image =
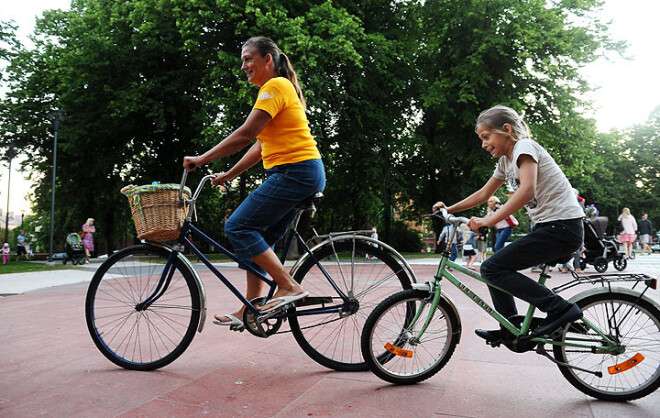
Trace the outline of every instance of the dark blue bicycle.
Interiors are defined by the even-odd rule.
[[[312,196],[296,208],[296,217],[285,237],[281,261],[285,260],[293,242],[297,243],[301,256],[291,269],[291,276],[311,293],[307,298],[282,310],[263,314],[257,308],[274,295],[276,283],[247,265],[241,265],[267,283],[268,295],[248,301],[187,237],[191,234],[196,238],[211,245],[239,264],[237,257],[191,223],[196,202],[204,184],[214,176],[204,176],[191,198],[189,189],[185,194],[186,171],[180,185],[162,185],[161,189],[175,189],[178,197],[165,205],[177,206],[185,218],[180,226],[168,238],[176,241],[168,243],[148,241],[120,250],[101,265],[91,281],[86,297],[86,318],[89,331],[98,349],[112,362],[124,368],[136,370],[153,370],[171,363],[187,349],[196,332],[202,332],[206,320],[207,302],[202,281],[194,266],[182,252],[187,248],[245,305],[243,320],[245,328],[254,335],[265,338],[277,333],[291,332],[304,352],[321,365],[340,371],[360,371],[369,369],[361,356],[359,340],[364,322],[376,305],[393,293],[410,288],[415,279],[413,271],[403,257],[390,246],[364,235],[365,230],[316,235],[306,242],[297,230],[301,215],[315,212],[315,204],[322,195]],[[144,196],[138,213],[143,216],[147,211]],[[284,319],[288,319],[290,330],[280,331]],[[140,186],[153,191],[156,186]]]

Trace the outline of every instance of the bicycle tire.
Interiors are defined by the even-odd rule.
[[[616,330],[610,325],[616,323],[619,333],[619,341],[627,350],[621,355],[595,353],[588,349],[581,350],[556,344],[553,349],[557,361],[603,373],[602,379],[595,375],[563,366],[559,366],[561,373],[575,388],[588,395],[598,399],[609,401],[628,401],[641,398],[654,392],[660,385],[660,310],[652,304],[633,295],[613,292],[591,295],[576,301],[583,311],[584,317],[594,324],[611,338],[616,337]],[[566,326],[558,340],[563,342],[578,338],[582,344],[588,339],[592,339],[594,346],[601,345],[599,336],[592,331],[588,332],[579,320]],[[611,367],[624,364],[631,359],[638,364],[624,371],[612,370],[613,374],[609,371]],[[644,359],[640,361],[641,357],[634,357],[639,353]],[[611,318],[612,311],[617,313]],[[616,320],[608,322],[608,318]]]
[[[346,294],[352,293],[360,306],[357,311],[342,317],[336,312],[316,315],[298,316],[296,310],[291,310],[289,318],[291,330],[298,344],[307,355],[321,365],[339,371],[367,371],[368,367],[361,355],[360,340],[364,322],[375,306],[388,296],[401,290],[411,288],[411,280],[406,269],[382,248],[374,246],[371,241],[363,240],[358,237],[326,244],[315,251],[314,255],[333,278],[336,285]],[[310,292],[310,300],[316,297],[331,298],[334,305],[343,303],[337,292],[333,289],[328,281],[312,258],[308,258],[294,273],[294,279],[301,284],[305,290]]]
[[[136,305],[151,295],[155,290],[170,252],[163,248],[142,244],[121,250],[113,255],[99,267],[89,286],[86,298],[86,319],[89,332],[95,344],[104,356],[114,363],[126,369],[145,371],[158,369],[177,359],[186,349],[194,337],[200,318],[200,293],[193,274],[185,264],[177,259],[173,276],[166,292],[147,309],[138,312]]]
[[[427,379],[439,372],[449,360],[455,351],[459,326],[458,318],[445,300],[441,299],[431,322],[418,343],[410,343],[410,339],[417,336],[428,316],[431,305],[428,292],[419,290],[406,290],[391,296],[376,307],[365,324],[361,342],[362,354],[371,371],[377,376],[385,381],[399,385],[407,385],[417,383]],[[408,329],[417,310],[425,301],[425,307],[413,329]],[[396,347],[400,354],[406,352],[409,356],[391,354],[385,347]]]

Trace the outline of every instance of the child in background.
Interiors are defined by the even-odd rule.
[[[8,243],[4,243],[2,250],[3,258],[3,265],[8,263],[9,262],[11,250],[9,245]]]
[[[477,262],[482,263],[487,260],[487,239],[486,235],[482,234],[479,234],[475,239],[476,247],[478,254]]]

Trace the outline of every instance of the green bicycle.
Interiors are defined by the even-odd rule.
[[[530,305],[526,315],[508,319],[504,318],[449,270],[451,268],[490,285],[481,275],[449,260],[449,248],[445,248],[434,281],[412,285],[413,289],[401,291],[385,299],[372,311],[365,324],[361,338],[361,349],[365,360],[374,374],[386,381],[396,384],[413,384],[432,377],[449,361],[461,337],[461,321],[456,305],[442,290],[441,282],[443,278],[455,286],[511,333],[510,337],[490,344],[494,347],[502,345],[517,353],[534,351],[555,363],[565,378],[577,389],[588,395],[602,400],[625,401],[641,398],[654,392],[660,385],[660,306],[645,293],[650,289],[656,289],[658,279],[642,274],[601,274],[575,277],[572,281],[553,289],[556,293],[583,284],[597,285],[572,297],[570,301],[576,303],[583,310],[583,317],[546,336],[535,336],[530,333],[543,318],[534,318],[535,307]],[[432,215],[453,226],[449,244],[461,223],[467,223],[468,219],[451,215],[443,209]],[[540,274],[539,283],[545,286],[550,265],[546,265]],[[632,288],[612,287],[615,282],[633,283]],[[554,356],[549,353],[547,347],[551,347]]]

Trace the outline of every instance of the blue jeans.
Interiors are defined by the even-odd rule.
[[[507,227],[500,229],[497,231],[496,240],[494,247],[494,252],[496,252],[500,250],[504,247],[506,242],[508,241],[512,234],[512,227]]]
[[[455,261],[458,255],[458,250],[457,245],[456,243],[452,243],[450,249],[450,261]]]
[[[536,224],[532,232],[516,240],[496,253],[481,265],[481,274],[489,281],[510,293],[510,295],[499,290],[489,287],[495,310],[507,318],[517,314],[514,296],[536,307],[544,312],[553,314],[562,311],[568,307],[569,303],[546,287],[517,271],[548,262],[568,260],[580,246],[582,242],[583,227],[581,218]]]
[[[250,264],[250,259],[263,253],[270,248],[283,237],[295,216],[294,208],[300,203],[325,187],[325,173],[322,160],[314,159],[296,163],[280,165],[266,170],[267,180],[246,198],[232,214],[225,224],[225,232],[238,258],[246,264]],[[252,263],[255,268],[264,275],[265,271]]]

